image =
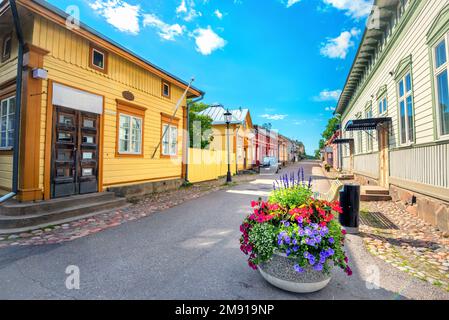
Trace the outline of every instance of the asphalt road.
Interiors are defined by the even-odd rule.
[[[247,267],[245,256],[239,250],[239,225],[250,208],[250,201],[271,191],[273,176],[260,176],[256,182],[237,186],[229,190],[222,190],[137,221],[130,222],[94,235],[61,244],[30,247],[11,247],[0,250],[0,299],[201,299],[406,299],[449,299],[449,294],[419,280],[414,279],[366,253],[359,236],[349,236],[347,246],[354,275],[349,277],[339,270],[334,271],[331,283],[322,291],[311,294],[295,294],[284,292],[266,283],[257,272]],[[307,175],[314,175],[314,188],[324,191],[330,186],[315,162],[303,162]],[[70,265],[76,265],[80,271],[80,289],[66,289],[66,268]],[[379,278],[379,288],[373,288],[372,281]],[[297,165],[283,171],[297,170]]]

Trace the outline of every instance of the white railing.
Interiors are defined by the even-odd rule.
[[[379,176],[379,154],[377,153],[370,153],[372,154],[368,154],[356,155],[354,157],[354,172],[369,176],[374,178],[378,178]]]
[[[433,145],[400,150],[394,150],[390,152],[390,176],[393,178],[416,182],[438,187],[449,188],[449,144],[442,144],[440,145]]]

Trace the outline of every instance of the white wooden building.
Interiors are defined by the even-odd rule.
[[[407,209],[414,212],[427,221],[445,230],[449,230],[449,86],[448,82],[449,54],[449,0],[375,0],[373,9],[351,70],[339,101],[336,112],[341,115],[343,137],[354,141],[343,147],[341,157],[344,170],[353,172],[364,183],[373,183],[389,188],[394,199],[401,200]]]

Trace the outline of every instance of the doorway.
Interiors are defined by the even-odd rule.
[[[54,106],[53,119],[53,132],[51,170],[51,198],[57,198],[80,194],[94,193],[98,191],[99,127],[99,115],[87,112],[56,106]]]
[[[385,188],[389,188],[389,132],[388,127],[381,126],[378,130],[379,142],[379,185]]]

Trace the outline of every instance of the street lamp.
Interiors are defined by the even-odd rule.
[[[229,132],[230,128],[230,124],[232,120],[232,113],[231,113],[228,108],[224,114],[224,118],[227,126],[227,145],[228,163],[228,167],[227,178],[226,182],[228,183],[232,182],[231,169],[230,150],[230,136]]]

